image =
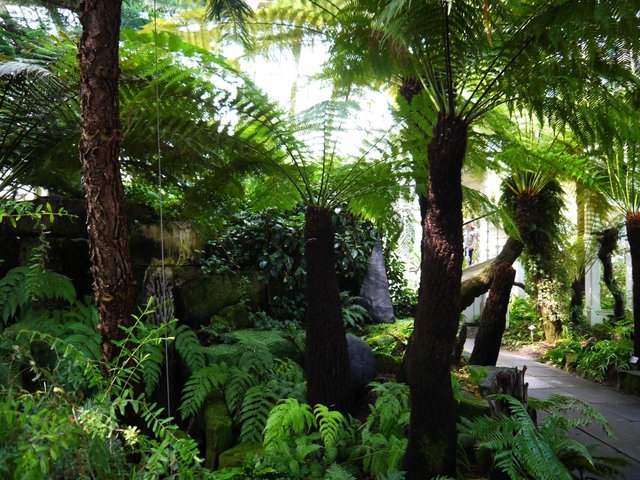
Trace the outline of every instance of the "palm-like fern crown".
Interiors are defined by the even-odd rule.
[[[389,132],[375,132],[357,127],[361,122],[355,105],[347,102],[325,101],[292,117],[285,117],[281,120],[268,122],[262,119],[240,129],[253,128],[263,130],[259,135],[274,138],[273,148],[282,154],[280,158],[275,154],[265,158],[263,179],[254,189],[252,197],[285,208],[300,203],[331,209],[339,205],[349,205],[352,210],[369,218],[382,218],[392,214],[393,201],[401,192],[406,183],[400,179],[406,174],[401,156]]]

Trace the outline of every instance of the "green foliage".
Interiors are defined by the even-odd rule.
[[[390,252],[385,255],[386,261],[387,275],[392,303],[394,307],[394,314],[398,317],[402,317],[413,316],[414,312],[414,308],[417,303],[417,292],[409,288],[405,276],[406,267],[395,252]]]
[[[150,313],[147,309],[126,332],[126,338],[118,344],[122,350],[118,358],[109,367],[110,377],[102,376],[105,366],[65,339],[39,331],[37,324],[31,329],[22,321],[0,332],[0,357],[24,365],[22,376],[30,382],[30,391],[22,390],[15,384],[0,384],[0,437],[3,478],[148,478],[171,477],[179,474],[181,478],[198,478],[201,473],[196,443],[178,430],[162,409],[146,401],[144,395],[134,395],[134,384],[141,379],[146,363],[156,361],[146,353],[148,345],[158,345],[167,340],[164,325],[150,326],[140,320]],[[148,433],[122,423],[123,415],[128,411],[138,414]],[[35,342],[53,354],[44,365],[33,348]],[[76,370],[76,381],[70,381],[71,376],[59,374],[65,370]],[[131,459],[137,457],[139,461],[131,464]]]
[[[271,315],[282,320],[301,320],[304,316],[305,305],[304,288],[306,275],[304,257],[304,213],[299,209],[281,213],[271,209],[258,212],[244,211],[235,216],[216,240],[211,241],[207,244],[203,266],[204,271],[219,273],[246,271],[258,271],[260,281],[268,286]],[[336,266],[340,284],[346,289],[356,290],[362,280],[368,266],[369,257],[375,241],[375,232],[369,223],[360,221],[348,214],[336,212],[332,219],[335,232]]]
[[[346,328],[361,331],[365,322],[369,319],[369,315],[367,309],[361,304],[362,298],[357,296],[353,296],[348,292],[341,292],[342,308],[342,318]]]
[[[44,309],[51,307],[51,303],[60,300],[69,304],[74,304],[76,297],[75,290],[70,280],[66,277],[46,269],[47,252],[48,246],[44,232],[40,236],[39,244],[33,249],[26,265],[11,269],[0,281],[0,310],[3,323],[7,324],[10,320],[33,318]]]
[[[213,363],[194,371],[183,388],[182,401],[179,411],[184,419],[194,415],[203,407],[208,396],[215,391],[223,392],[228,409],[237,424],[241,426],[240,433],[241,442],[252,443],[260,441],[269,413],[274,405],[283,398],[302,398],[304,391],[304,375],[300,366],[290,359],[283,360],[274,358],[268,347],[269,342],[243,331],[239,331],[232,334],[237,343],[236,353],[230,357],[231,366],[221,363]],[[260,332],[271,337],[276,336],[282,339],[276,331]]]
[[[413,331],[413,319],[397,319],[396,323],[390,324],[369,325],[366,329],[367,334],[364,339],[374,352],[399,357],[403,355],[408,343],[409,338]]]
[[[542,360],[549,362],[559,367],[565,366],[567,354],[575,354],[576,359],[582,351],[582,346],[578,341],[572,340],[558,342],[558,345],[547,352],[543,355]]]
[[[263,451],[246,459],[242,469],[226,469],[213,475],[217,479],[260,479],[264,478],[283,479],[313,478],[336,479],[370,478],[391,480],[404,478],[404,473],[397,470],[406,447],[406,436],[409,420],[408,387],[402,384],[390,383],[383,384],[375,383],[372,387],[377,398],[364,425],[357,420],[347,417],[322,405],[317,405],[313,408],[295,398],[286,398],[279,401],[271,410],[264,426]]]
[[[477,443],[477,449],[492,451],[495,468],[514,479],[551,480],[572,479],[571,468],[583,467],[590,471],[597,471],[595,459],[587,447],[569,438],[569,430],[575,426],[587,424],[594,420],[601,422],[605,419],[581,401],[555,396],[538,406],[551,410],[540,427],[533,422],[526,409],[519,401],[507,395],[495,395],[491,397],[508,403],[511,415],[500,415],[496,418],[480,417],[473,420],[463,419],[460,429],[461,437],[472,437]],[[566,410],[573,410],[588,416],[577,419],[571,419],[566,416]]]
[[[509,312],[509,325],[503,335],[503,345],[515,345],[531,343],[531,332],[528,327],[532,325],[536,327],[533,333],[533,341],[542,340],[543,335],[538,314],[533,301],[530,297],[515,297],[510,305]]]
[[[633,341],[626,339],[621,341],[609,340],[602,340],[597,342],[584,351],[578,358],[577,372],[595,380],[601,381],[613,374],[619,370],[626,370],[630,368],[629,360],[633,352]]]

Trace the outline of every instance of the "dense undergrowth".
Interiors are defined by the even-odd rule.
[[[302,479],[403,479],[402,460],[407,443],[410,407],[408,387],[388,375],[369,385],[367,396],[354,416],[346,416],[323,405],[305,404],[303,331],[296,322],[280,322],[263,313],[256,314],[265,330],[217,330],[210,327],[195,331],[173,319],[164,319],[154,310],[171,299],[150,299],[119,345],[120,355],[108,366],[100,361],[100,339],[96,330],[97,312],[89,301],[79,301],[69,279],[45,269],[47,246],[44,236],[25,266],[10,270],[0,282],[3,327],[0,333],[0,478],[10,479],[125,478]],[[594,456],[588,448],[570,439],[571,429],[594,421],[608,428],[603,417],[582,402],[557,396],[535,406],[549,413],[538,425],[517,398],[500,396],[492,400],[506,403],[505,413],[490,417],[480,387],[487,374],[486,369],[468,366],[452,373],[455,399],[466,416],[460,418],[458,479],[477,478],[497,469],[512,478],[549,479],[573,478],[570,472],[576,468],[604,475],[615,472],[615,463]],[[238,464],[216,470],[205,467],[203,439],[197,435],[202,413],[209,402],[219,402],[229,414],[234,424],[234,442],[247,446],[247,455]],[[362,332],[376,354],[394,358],[399,365],[413,327],[410,317],[391,325],[363,326],[364,314],[356,303],[344,302],[348,326]],[[167,353],[173,364],[180,365],[185,378],[175,406],[162,397]],[[629,334],[620,324],[602,331],[615,338]]]

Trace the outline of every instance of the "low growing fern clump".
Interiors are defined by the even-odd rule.
[[[406,438],[409,421],[408,388],[405,384],[389,383],[375,383],[371,386],[377,397],[364,423],[321,405],[313,407],[294,398],[282,399],[270,412],[267,418],[262,439],[263,450],[247,458],[243,466],[224,469],[214,473],[214,479],[251,479],[266,478],[289,479],[312,478],[329,480],[369,478],[384,480],[404,479],[404,474],[399,469],[407,442]]]

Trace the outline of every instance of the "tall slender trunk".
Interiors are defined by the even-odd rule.
[[[424,247],[421,268],[421,283],[411,348],[407,364],[411,401],[411,415],[409,441],[404,461],[404,467],[410,480],[429,478],[438,474],[455,475],[456,463],[456,415],[450,376],[451,358],[458,324],[463,253],[462,242],[462,203],[461,170],[466,150],[468,125],[460,119],[448,117],[441,113],[438,117],[428,151],[430,167],[428,206],[424,223]]]
[[[510,294],[515,276],[515,271],[509,263],[502,263],[496,268],[487,301],[483,310],[479,328],[475,341],[473,351],[468,362],[474,365],[495,366],[498,358],[502,337],[505,327]]]
[[[619,321],[625,317],[624,306],[624,294],[617,283],[615,278],[611,256],[618,246],[618,228],[609,228],[600,233],[598,238],[600,246],[597,253],[598,257],[602,264],[603,268],[603,280],[614,300],[614,318]]]
[[[307,273],[306,298],[307,302],[306,319],[306,354],[307,400],[312,406],[319,403],[347,413],[352,409],[352,397],[350,368],[345,329],[343,321],[340,295],[335,268],[334,233],[331,221],[331,212],[323,207],[308,206],[305,215],[305,254]]]
[[[640,212],[629,212],[626,216],[626,224],[627,236],[630,248],[630,252],[632,265],[632,275],[633,285],[632,289],[633,295],[634,340],[634,355],[640,356]]]
[[[92,272],[94,279],[93,287],[95,299],[100,315],[98,329],[101,335],[102,353],[104,361],[111,361],[117,353],[112,341],[124,337],[120,325],[131,325],[134,301],[124,194],[120,173],[119,151],[121,136],[118,89],[119,72],[118,55],[121,0],[85,0],[81,5],[80,21],[83,29],[79,45],[81,127],[80,156],[87,207],[87,226],[91,247]]]

